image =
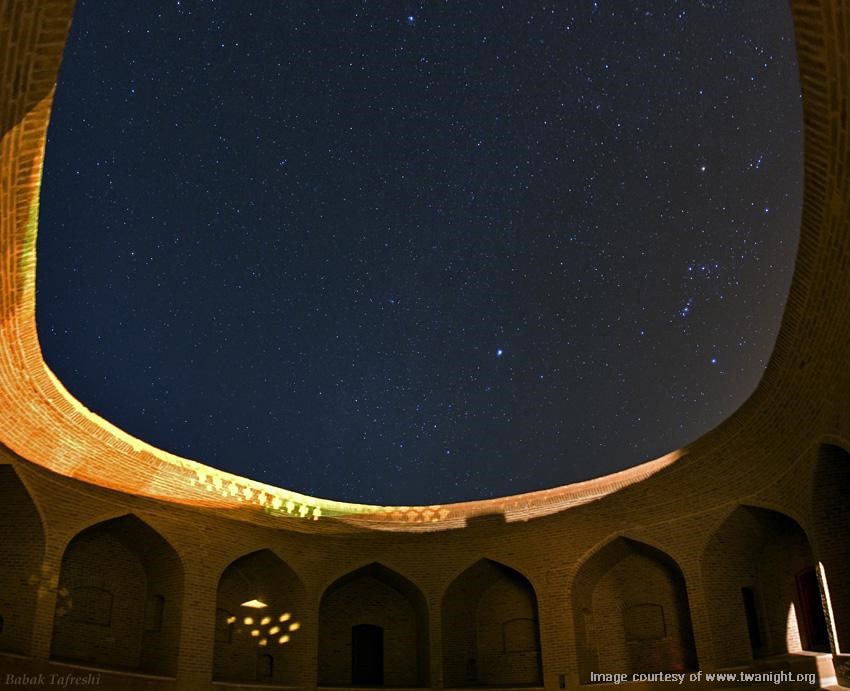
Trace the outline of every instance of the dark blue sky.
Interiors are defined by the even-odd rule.
[[[726,418],[753,391],[772,348],[790,281],[799,230],[801,174],[801,112],[790,12],[771,0],[671,2],[365,2],[83,2],[78,4],[61,72],[47,148],[38,245],[38,325],[46,361],[73,394],[92,410],[156,446],[253,478],[317,496],[389,504],[432,503],[503,495],[574,482],[631,466],[688,443]]]

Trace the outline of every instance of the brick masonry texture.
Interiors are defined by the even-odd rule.
[[[1,674],[98,673],[98,688],[199,690],[217,688],[350,686],[353,662],[352,627],[363,624],[383,627],[383,684],[437,689],[481,685],[575,688],[595,673],[725,668],[739,664],[753,669],[813,671],[850,685],[850,611],[850,276],[850,144],[847,113],[850,94],[850,6],[843,0],[793,0],[804,114],[805,174],[800,243],[792,287],[773,354],[758,388],[744,405],[714,431],[662,459],[593,481],[500,499],[430,507],[361,506],[314,499],[221,472],[149,447],[89,412],[68,394],[43,363],[35,329],[35,239],[40,178],[52,95],[74,3],[65,0],[0,0],[0,670]],[[252,598],[268,605],[255,611],[241,605]],[[819,657],[806,650],[831,649]]]

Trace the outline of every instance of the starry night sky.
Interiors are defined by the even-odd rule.
[[[790,11],[775,0],[508,2],[313,2],[139,2],[79,0],[61,72],[47,148],[38,243],[38,326],[46,362],[82,403],[131,433],[160,447],[255,479],[317,496],[384,504],[432,503],[490,497],[561,485],[623,469],[685,445],[721,422],[752,393],[772,349],[790,282],[799,231],[802,166],[801,109]]]

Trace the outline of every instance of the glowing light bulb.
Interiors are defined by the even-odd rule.
[[[245,625],[249,626],[253,625],[254,621],[252,617],[245,617],[243,621]]]
[[[284,622],[288,621],[291,617],[291,613],[286,612],[280,615],[279,620],[280,622]]]
[[[258,599],[254,599],[241,603],[241,606],[249,608],[257,609],[266,608],[267,604]]]
[[[300,627],[300,623],[296,621],[296,622],[291,623],[288,627],[289,631],[297,631]]]

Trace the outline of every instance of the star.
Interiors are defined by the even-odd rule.
[[[350,12],[320,12],[315,4],[295,3],[286,16],[233,6],[226,23],[214,14],[196,25],[163,22],[156,4],[117,41],[108,39],[126,4],[80,2],[65,58],[50,144],[56,155],[45,171],[39,256],[39,327],[50,367],[93,408],[110,411],[134,435],[236,472],[311,494],[370,503],[414,503],[493,496],[620,470],[650,453],[649,444],[682,445],[698,438],[704,405],[716,411],[750,392],[728,372],[767,361],[773,309],[751,310],[777,299],[797,247],[793,222],[800,177],[799,87],[782,76],[796,74],[790,13],[768,11],[770,0],[730,3],[703,0],[731,29],[676,19],[682,8],[633,11],[627,4],[588,0],[563,13],[554,3],[475,14],[465,3],[399,4],[390,12],[363,2]],[[108,84],[90,76],[117,60],[124,70],[106,121],[91,129],[86,108]],[[695,408],[677,411],[684,427],[664,419],[668,375]],[[603,417],[625,431],[600,459],[595,420]],[[328,36],[347,36],[322,47],[323,58],[305,61],[319,14]],[[764,40],[753,14],[769,22],[776,62],[744,46]],[[181,118],[183,104],[203,103],[202,126],[188,131]],[[434,483],[427,459],[436,459],[458,472]],[[645,400],[651,403],[638,435],[625,434]],[[72,218],[92,232],[70,233],[66,202],[80,202]],[[534,466],[527,458],[562,458],[569,448],[571,463]],[[722,383],[694,402],[700,376]],[[174,408],[195,411],[188,423],[170,423]],[[276,450],[284,446],[303,463],[283,464]],[[755,322],[745,344],[737,333],[743,320]],[[593,382],[598,391],[591,406],[581,394]],[[157,185],[124,184],[137,173]],[[235,424],[217,425],[223,405]],[[158,51],[145,49],[156,26]],[[754,233],[777,238],[777,243],[755,242]],[[732,127],[742,145],[726,146]],[[171,0],[186,15],[192,2]],[[101,26],[104,39],[80,28]],[[632,32],[633,20],[654,30]],[[506,472],[487,472],[495,459]],[[569,419],[570,431],[549,423]],[[554,49],[568,36],[570,51]],[[183,60],[187,70],[163,69]],[[651,107],[661,93],[666,107]]]

